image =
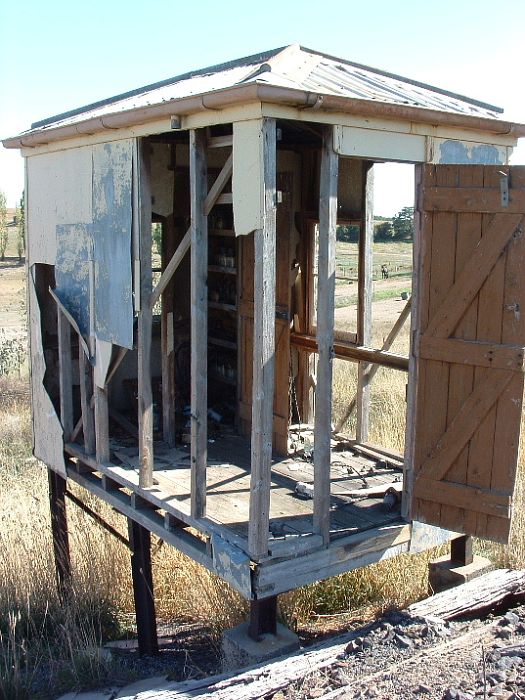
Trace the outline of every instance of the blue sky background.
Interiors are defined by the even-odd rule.
[[[0,138],[16,134],[42,118],[190,70],[296,42],[314,49],[409,77],[505,107],[505,117],[525,123],[525,0],[441,0],[434,2],[407,0],[376,0],[372,2],[349,0],[268,0],[256,2],[195,0],[191,2],[99,0],[79,3],[71,0],[26,1],[4,0],[0,3]],[[400,170],[395,178],[377,177],[377,213],[392,214],[411,200],[411,179]],[[23,191],[23,165],[18,153],[0,148],[0,189],[7,193],[9,207],[14,205]],[[525,165],[525,139],[512,160]]]

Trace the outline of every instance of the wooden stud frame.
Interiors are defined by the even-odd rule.
[[[371,163],[364,162],[364,191],[363,202],[364,210],[363,225],[360,232],[358,257],[359,261],[358,276],[358,301],[357,342],[359,346],[371,347],[372,339],[372,269],[373,253],[372,249],[373,241],[373,167]],[[359,361],[357,395],[356,399],[357,415],[356,438],[359,443],[368,441],[369,425],[370,387],[370,365]]]
[[[276,123],[274,119],[263,119],[261,129],[263,152],[263,167],[264,211],[263,215],[264,227],[254,232],[255,255],[254,260],[254,319],[252,412],[250,501],[248,535],[248,551],[253,558],[261,558],[267,554],[268,546],[272,443],[275,349],[276,211]]]
[[[325,127],[323,135],[320,182],[319,215],[318,290],[317,317],[317,337],[318,353],[314,437],[314,502],[313,525],[314,533],[321,535],[325,544],[329,544],[330,532],[330,476],[331,454],[330,443],[331,431],[333,350],[333,342],[336,247],[338,161],[338,157],[333,148],[333,127]]]
[[[208,240],[207,217],[205,203],[207,192],[206,136],[206,130],[191,130],[190,135],[190,188],[191,210],[191,511],[193,517],[197,518],[205,516],[206,492],[207,438],[207,297]]]
[[[149,143],[139,140],[134,166],[134,183],[138,196],[138,209],[134,222],[139,227],[138,238],[140,265],[139,291],[140,297],[140,309],[138,315],[138,408],[140,468],[139,473],[139,482],[142,489],[153,486],[153,407],[150,363],[151,365],[152,310],[149,302],[152,287],[151,242],[151,199],[150,186]]]

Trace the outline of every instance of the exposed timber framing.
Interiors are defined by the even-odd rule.
[[[153,307],[163,293],[188,250],[191,244],[191,226],[190,226],[162,274],[156,286],[151,295],[150,306]],[[215,204],[219,201],[220,195],[225,185],[232,174],[233,164],[232,155],[227,160],[220,172],[210,191],[206,196],[204,203],[204,211],[206,216],[208,215]]]
[[[66,479],[53,470],[48,468],[49,493],[49,497],[51,517],[51,524],[53,544],[58,589],[61,596],[66,596],[69,592],[71,580],[71,565],[67,524],[67,519],[65,498],[66,490]]]
[[[391,347],[410,314],[412,304],[411,302],[412,298],[410,297],[390,331],[381,348],[381,352],[387,352]],[[340,432],[351,415],[357,403],[357,392],[349,404],[343,415],[337,424],[334,432]],[[370,368],[367,379],[369,386],[373,378],[381,365],[377,364],[373,364]]]
[[[95,454],[95,430],[94,417],[92,405],[93,387],[92,368],[87,357],[83,351],[79,349],[79,374],[82,420],[82,427],[85,452],[90,455]]]
[[[357,340],[358,345],[370,347],[372,340],[372,299],[373,223],[373,164],[364,161],[363,165],[364,171],[363,204],[364,210],[363,225],[360,231],[358,258],[359,262],[358,273],[358,297]],[[359,443],[368,441],[369,425],[370,393],[370,364],[360,361],[358,369],[358,379],[356,405],[357,409],[356,438]]]
[[[317,323],[316,334],[318,350],[316,397],[315,401],[314,452],[314,502],[313,523],[314,533],[321,535],[325,544],[329,544],[330,534],[330,475],[331,453],[330,444],[332,404],[332,373],[333,367],[335,268],[337,209],[338,158],[333,148],[333,127],[324,127],[321,163],[319,205],[318,299],[317,304]]]
[[[191,130],[190,135],[190,188],[191,210],[191,511],[193,517],[197,518],[205,516],[206,496],[207,434],[207,323],[208,319],[207,308],[208,242],[207,215],[205,209],[207,186],[206,130]]]
[[[368,363],[376,363],[383,366],[406,371],[408,370],[409,361],[406,356],[381,350],[358,346],[341,341],[334,341],[333,346],[333,353],[336,358],[355,362],[362,361]],[[310,352],[318,352],[318,344],[316,338],[310,335],[295,333],[291,333],[291,344],[297,348],[306,350]]]
[[[254,308],[252,410],[250,500],[248,534],[248,551],[252,557],[259,558],[267,555],[268,547],[273,415],[275,356],[275,305],[276,283],[276,123],[274,119],[263,119],[261,123],[261,140],[263,151],[262,161],[263,165],[262,179],[264,195],[263,200],[263,228],[254,231]]]
[[[107,387],[101,387],[94,385],[94,406],[95,428],[96,458],[98,463],[109,461],[110,455],[109,432],[109,418],[108,395]]]
[[[152,283],[151,242],[151,209],[149,143],[140,140],[135,151],[134,184],[138,194],[138,212],[135,212],[134,224],[138,226],[138,237],[140,268],[139,290],[140,298],[140,309],[138,315],[138,413],[140,466],[139,470],[140,486],[144,488],[151,487],[153,483],[153,405],[151,379],[151,367],[152,312],[150,302]]]
[[[64,437],[64,442],[70,441],[73,430],[73,420],[72,365],[71,342],[71,328],[69,322],[59,307],[57,307],[57,325],[58,335],[59,369],[60,405],[60,416]],[[82,348],[78,351],[82,354]]]
[[[173,317],[174,299],[174,280],[171,278],[162,297],[161,324],[162,399],[163,440],[172,448],[175,444],[175,358]],[[167,263],[172,257],[174,253],[175,235],[173,216],[168,216],[162,223],[162,261],[164,270]]]

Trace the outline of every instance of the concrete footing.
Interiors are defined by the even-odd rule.
[[[472,563],[467,565],[460,565],[446,556],[440,558],[429,562],[429,587],[431,593],[436,593],[464,583],[473,579],[493,569],[493,564],[487,559],[481,556],[475,555]]]
[[[224,673],[246,666],[255,665],[273,658],[293,653],[299,649],[299,640],[296,634],[281,624],[277,624],[277,634],[263,634],[261,640],[256,642],[248,634],[248,623],[244,623],[225,632],[222,641],[222,665]]]

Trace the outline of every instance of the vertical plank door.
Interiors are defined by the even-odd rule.
[[[413,519],[466,534],[501,542],[508,541],[518,454],[523,390],[523,366],[525,338],[525,243],[524,230],[525,198],[525,167],[459,165],[421,166],[417,200],[419,227],[417,244],[420,252],[416,272],[419,277],[414,346],[416,379],[409,493],[411,497],[410,515]]]

